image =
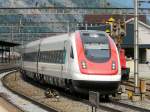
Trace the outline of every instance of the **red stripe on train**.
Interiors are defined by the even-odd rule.
[[[96,63],[89,61],[86,57],[84,53],[84,50],[81,39],[80,34],[78,31],[76,34],[76,42],[77,50],[78,62],[80,70],[80,72],[84,74],[97,75],[114,75],[118,73],[118,58],[115,46],[112,40],[112,39],[109,38],[110,45],[111,51],[111,55],[109,56],[111,56],[109,60],[105,62],[101,63]],[[116,69],[114,70],[112,70],[112,61],[115,61],[116,65]],[[82,61],[86,62],[86,64],[87,68],[85,69],[83,69],[83,67],[81,63],[84,62]]]

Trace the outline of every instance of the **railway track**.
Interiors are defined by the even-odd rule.
[[[80,112],[79,108],[83,108],[82,107],[87,106],[86,109],[88,110],[81,110],[82,112],[86,111],[84,112],[91,112],[91,107],[88,100],[80,98],[75,97],[75,96],[70,95],[63,93],[65,94],[61,93],[60,96],[60,101],[61,101],[62,99],[63,103],[69,102],[69,104],[72,103],[72,104],[77,103],[78,109],[76,110],[69,109],[66,111],[65,109],[59,108],[59,109],[54,107],[54,106],[51,107],[47,102],[46,104],[44,100],[51,102],[50,101],[52,100],[48,99],[44,99],[44,97],[41,97],[40,94],[36,93],[36,96],[35,94],[31,95],[28,95],[24,93],[21,92],[23,91],[18,91],[14,90],[17,88],[14,88],[7,83],[6,83],[8,80],[8,76],[12,74],[9,74],[2,78],[4,79],[2,80],[5,86],[12,91],[21,96],[28,99],[29,100],[43,108],[47,110],[47,111],[54,112],[52,111],[57,112],[74,112],[78,111]],[[103,103],[102,101],[99,105],[99,109],[98,107],[97,112],[101,112],[103,110],[105,112],[126,112],[124,111],[133,112],[137,112],[135,111],[140,112],[149,112],[150,110],[143,108],[128,104],[129,103],[125,103],[116,101],[112,101],[105,103],[105,102]],[[43,89],[41,85],[41,87],[37,84],[36,86],[40,87],[40,88],[41,89],[37,91],[43,91],[43,93],[45,88]],[[57,102],[56,103],[55,105],[61,106],[59,104],[62,102]],[[42,101],[39,101],[37,97],[40,97]],[[23,83],[22,85],[19,81],[20,86],[25,84]],[[75,107],[73,106],[75,105],[71,105],[71,108]],[[12,82],[14,80],[14,76],[12,80],[11,78]],[[37,98],[33,98],[34,95]],[[18,80],[19,80],[17,76],[16,78]],[[20,81],[23,82],[23,80]],[[30,89],[29,87],[28,89]],[[81,107],[79,106],[81,105]]]
[[[100,102],[98,107],[97,110],[102,110],[108,112],[150,112],[150,109],[147,109],[133,105],[126,103],[122,101],[117,101],[113,99],[110,99],[110,101],[106,101],[105,103],[104,99],[102,102]],[[73,99],[78,100],[86,104],[90,105],[89,101],[85,99],[80,98],[66,94],[63,93],[63,95],[69,98]]]
[[[134,92],[134,80],[135,79],[131,78],[129,80],[122,83],[122,84],[126,86],[126,90],[129,91]],[[150,98],[150,80],[146,80],[146,91],[145,95],[149,98]]]
[[[24,99],[24,97],[19,97],[20,95],[19,96],[17,95],[12,91],[11,91],[4,86],[5,85],[3,81],[4,81],[4,77],[5,77],[15,72],[14,70],[10,69],[11,70],[7,70],[7,73],[4,69],[4,72],[1,72],[0,77],[0,91],[1,95],[0,93],[1,97],[2,97],[7,101],[13,105],[15,107],[22,112],[33,112],[33,110],[34,108],[34,111],[39,112],[50,112],[38,106],[32,102],[28,100]]]
[[[116,106],[117,105],[121,107],[124,107],[126,110],[128,108],[132,110],[130,111],[134,111],[145,112],[150,112],[150,109],[147,109],[133,105],[123,102],[117,101],[112,101],[112,103]],[[127,111],[129,111],[128,109]],[[125,112],[125,111],[124,110],[124,112]]]
[[[4,86],[5,87],[14,93],[22,97],[27,100],[28,100],[34,104],[38,105],[39,106],[45,110],[47,110],[49,112],[60,112],[60,111],[48,106],[43,104],[43,103],[37,101],[29,96],[26,96],[28,95],[21,93],[23,92],[16,91],[11,88],[6,84],[8,83],[5,83],[6,79],[5,81],[6,77],[9,77],[7,76],[13,73],[11,72],[9,73],[2,78],[2,82]],[[15,70],[15,72],[16,72],[16,71]]]
[[[142,108],[135,106],[123,103],[119,102],[113,102],[111,103],[100,103],[99,106],[100,109],[105,110],[111,112],[150,112],[150,110],[143,108]]]
[[[11,102],[6,94],[2,92],[0,92],[0,98],[4,99],[4,102],[5,100],[8,104],[13,106],[17,112],[24,112],[24,110],[13,103]],[[16,71],[14,70],[18,67],[12,66],[6,66],[8,67],[2,66],[4,67],[0,67],[0,74],[11,71],[10,73],[14,71]]]
[[[29,91],[27,91],[27,93],[23,93],[24,88],[22,88],[21,92],[20,90],[16,90],[18,86],[23,86],[27,84],[24,84],[24,80],[20,79],[22,80],[17,83],[20,84],[16,86],[16,88],[12,87],[15,85],[10,85],[6,82],[9,82],[9,79],[6,78],[9,78],[9,73],[7,76],[3,77],[3,82],[5,86],[13,92],[29,100],[45,109],[49,111],[47,112],[75,112],[77,111],[88,112],[90,107],[89,105],[86,105],[77,100],[70,99],[62,96],[60,97],[59,101],[56,101],[56,99],[45,98],[45,95],[42,94],[46,91],[42,88],[42,89],[26,82],[27,83],[30,85],[28,89],[28,87],[26,87]],[[29,90],[34,90],[31,88],[30,87],[31,85],[35,87],[36,89],[35,91],[31,91]],[[34,93],[31,95],[27,94],[29,93]],[[41,91],[39,93],[35,92],[37,91]],[[12,79],[10,80],[12,81],[14,80],[14,78]],[[23,82],[23,84],[19,83],[22,82]],[[13,76],[15,77],[15,75],[11,75]],[[18,76],[16,79],[18,80]],[[14,83],[13,81],[12,83]],[[34,94],[35,93],[37,94]]]
[[[1,65],[0,63],[0,74],[3,73],[15,70],[19,67],[15,65],[8,65],[10,64],[5,65]]]
[[[100,102],[98,106],[98,109],[101,110],[108,112],[150,112],[150,109],[148,109],[141,107],[126,103],[127,102],[121,101],[117,101],[113,99],[110,99],[110,101],[105,101],[107,102],[104,101]],[[80,99],[80,101],[89,105],[90,105],[89,101],[85,99],[79,98],[75,97],[75,98],[79,100]],[[72,98],[73,97],[69,95],[69,96],[67,94],[67,98],[68,97]]]

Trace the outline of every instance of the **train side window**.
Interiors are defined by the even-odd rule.
[[[57,61],[57,53],[58,52],[54,51],[54,63],[58,62]]]
[[[74,55],[72,45],[71,47],[70,56],[73,60],[74,59]]]
[[[62,63],[64,64],[66,60],[66,50],[64,48],[63,53],[63,59]]]
[[[57,63],[58,59],[58,54],[57,56],[58,52],[56,50],[55,52],[55,63]]]
[[[62,60],[61,55],[61,50],[59,50],[59,63],[60,65]]]
[[[51,63],[51,57],[52,59],[51,55],[51,52],[49,50],[49,63]]]
[[[54,63],[54,51],[52,51],[52,63]]]

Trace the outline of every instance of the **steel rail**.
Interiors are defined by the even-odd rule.
[[[112,101],[113,104],[118,105],[124,107],[129,108],[136,111],[145,112],[150,112],[150,110],[148,109],[143,108],[136,106],[125,103],[117,101]]]
[[[125,111],[121,111],[121,110],[109,107],[102,104],[99,104],[99,107],[100,109],[112,112],[123,112]]]

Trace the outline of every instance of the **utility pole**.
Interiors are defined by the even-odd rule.
[[[14,27],[12,23],[11,30],[11,40],[12,44],[14,41],[13,36],[14,38],[13,32],[14,28],[13,30]],[[15,60],[14,57],[14,47],[12,47],[11,50],[11,56],[13,59],[14,60]],[[11,61],[13,62],[15,61]]]
[[[139,93],[138,84],[139,73],[138,68],[139,59],[138,56],[139,58],[138,54],[139,56],[138,52],[139,54],[138,50],[139,52],[138,43],[138,0],[134,0],[134,6],[135,10],[134,17],[135,15],[134,22],[134,73],[135,87],[135,94],[138,94]]]
[[[19,37],[21,35],[21,60],[21,67],[23,67],[23,49],[24,51],[23,46],[23,36],[21,34],[21,26],[22,24],[22,16],[21,18],[22,14],[20,17],[19,23],[18,27],[19,25],[18,29],[19,27],[18,31],[19,29],[18,33],[19,31]]]

